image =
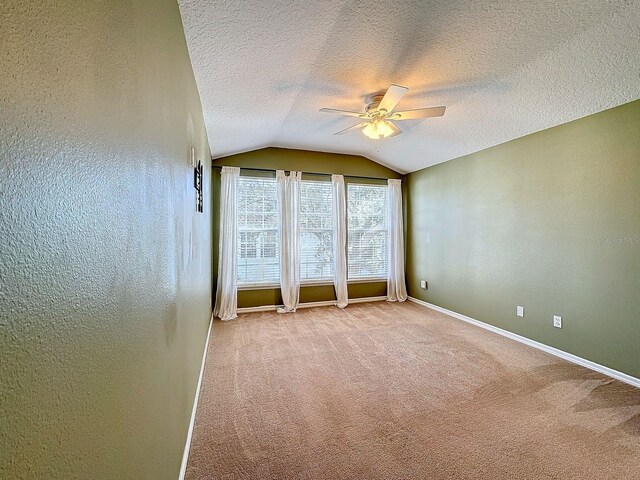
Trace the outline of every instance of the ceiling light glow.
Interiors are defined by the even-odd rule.
[[[364,135],[373,140],[376,140],[388,137],[395,132],[390,125],[386,121],[379,119],[375,119],[366,125],[362,131]]]

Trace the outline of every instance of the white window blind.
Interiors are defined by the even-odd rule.
[[[332,201],[332,187],[329,181],[303,181],[301,187],[300,220],[301,229],[300,246],[301,262],[300,269],[302,282],[329,280],[333,279],[333,224]]]
[[[347,193],[348,254],[348,279],[379,278],[386,278],[387,274],[388,217],[387,208],[387,185],[372,185],[348,184]]]
[[[276,186],[275,178],[247,177],[240,176],[238,190],[238,285],[248,285],[275,284],[279,282],[278,225],[278,212]]]

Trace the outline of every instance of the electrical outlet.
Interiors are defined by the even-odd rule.
[[[524,317],[524,307],[522,306],[517,306],[516,314],[520,317]]]
[[[420,287],[423,289],[428,289],[428,284],[426,280],[421,280],[420,283]]]
[[[562,328],[562,317],[560,316],[554,315],[553,320],[553,326],[557,328]]]

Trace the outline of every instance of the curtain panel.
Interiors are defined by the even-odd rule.
[[[239,167],[222,167],[221,174],[220,220],[219,257],[218,274],[214,315],[222,320],[231,320],[237,317],[237,242],[238,204],[238,183],[240,171]]]
[[[403,302],[408,298],[407,293],[405,279],[403,221],[401,180],[393,179],[388,179],[388,217],[389,223],[388,262],[387,293],[387,300]]]
[[[347,242],[346,207],[345,185],[343,175],[332,175],[332,193],[333,215],[333,236],[334,286],[337,300],[335,305],[341,308],[345,308],[348,304],[347,273],[347,260],[346,256]]]
[[[280,279],[283,307],[278,309],[278,313],[295,312],[299,304],[300,284],[300,205],[301,183],[301,172],[291,171],[288,176],[281,170],[277,170],[276,175],[278,202],[279,226]]]

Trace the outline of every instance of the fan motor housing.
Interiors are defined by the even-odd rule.
[[[376,110],[378,107],[384,96],[385,92],[383,91],[381,92],[377,92],[372,94],[367,97],[367,104],[365,107],[365,112],[368,112],[367,113],[371,110]]]

